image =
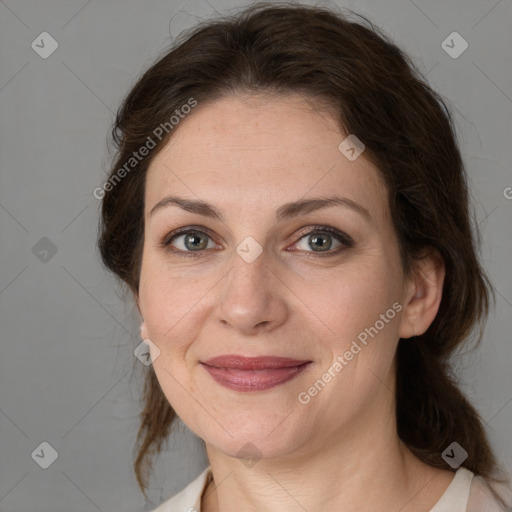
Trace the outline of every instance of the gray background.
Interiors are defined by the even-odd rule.
[[[202,19],[245,5],[232,0],[148,1],[52,0],[0,0],[0,180],[0,323],[1,327],[0,390],[0,508],[1,512],[53,511],[137,511],[149,509],[176,493],[207,465],[200,442],[182,425],[158,460],[147,504],[137,488],[131,465],[139,411],[139,391],[144,367],[132,354],[139,341],[138,322],[133,305],[125,302],[115,280],[102,269],[95,248],[99,202],[91,193],[103,181],[111,156],[107,140],[114,112],[134,81],[181,30]],[[457,360],[465,390],[486,420],[490,438],[505,467],[512,470],[512,407],[510,321],[512,313],[512,273],[509,268],[512,212],[511,138],[512,128],[512,0],[431,1],[419,0],[337,2],[370,17],[411,55],[434,87],[442,93],[454,111],[475,204],[475,214],[482,233],[482,259],[497,290],[497,305],[489,320],[484,341],[479,350],[460,356]],[[442,49],[441,42],[453,31],[458,31],[470,46],[455,60]],[[56,461],[43,470],[30,455],[45,440],[59,453]],[[45,30],[59,43],[56,51],[44,60],[30,45]]]

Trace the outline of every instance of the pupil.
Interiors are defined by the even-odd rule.
[[[186,239],[185,244],[189,249],[191,248],[202,249],[206,247],[204,240],[201,243],[200,235],[196,234],[189,234]],[[190,247],[189,245],[190,242]]]
[[[325,240],[329,238],[328,237],[327,235],[312,235],[311,239],[311,243],[314,244],[320,241],[320,245],[321,246],[317,247],[321,249],[321,251],[327,250],[329,249],[331,245],[330,240]],[[327,243],[322,243],[321,241],[322,237],[325,242]]]

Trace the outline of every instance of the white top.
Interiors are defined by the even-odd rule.
[[[512,507],[504,508],[498,504],[482,478],[474,476],[473,472],[461,467],[456,471],[452,481],[439,500],[429,512],[512,512]],[[152,512],[201,512],[201,497],[211,475],[211,466],[208,466],[201,474],[180,492],[156,508]]]

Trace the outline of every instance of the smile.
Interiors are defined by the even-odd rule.
[[[241,392],[262,391],[284,383],[296,377],[306,369],[313,362],[302,360],[295,360],[287,358],[273,357],[263,357],[249,358],[241,356],[221,356],[200,363],[217,383],[227,388]]]

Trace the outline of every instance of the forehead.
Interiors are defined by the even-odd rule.
[[[330,195],[334,192],[360,202],[378,216],[386,206],[386,192],[378,170],[363,154],[354,161],[347,160],[338,147],[347,136],[338,126],[335,118],[298,94],[283,96],[243,95],[229,96],[207,104],[200,104],[180,122],[168,143],[153,160],[149,168],[146,183],[146,212],[167,194],[179,195],[196,199],[200,198],[214,202],[218,200],[229,207],[262,208],[264,204],[270,207],[309,196]]]

